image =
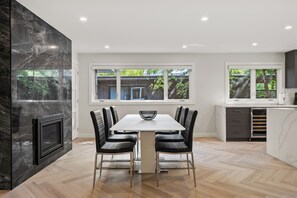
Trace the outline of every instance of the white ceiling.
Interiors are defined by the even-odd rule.
[[[21,3],[71,39],[77,51],[81,53],[112,52],[199,52],[203,53],[214,52],[285,52],[297,48],[297,0],[17,0]],[[88,21],[84,24],[78,19],[82,16],[88,17]],[[210,21],[202,22],[200,18],[206,15]],[[284,30],[287,25],[293,26],[292,30]],[[196,44],[185,49],[181,45]],[[259,43],[255,48],[251,45],[255,42]],[[110,45],[110,49],[105,49],[104,45]]]

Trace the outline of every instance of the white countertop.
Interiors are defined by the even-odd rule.
[[[248,107],[256,107],[257,109],[257,107],[261,108],[259,107],[268,108],[297,108],[297,105],[281,105],[273,104],[275,105],[267,104],[221,104],[223,105],[218,105],[216,106],[227,107],[231,107],[229,108],[236,107],[243,107],[241,108]]]
[[[185,128],[169,115],[165,114],[158,114],[155,119],[149,121],[145,120],[144,120],[137,114],[128,114],[117,123],[110,128],[110,130],[134,131],[166,131],[185,130]]]
[[[297,111],[291,108],[283,109],[285,108],[278,109],[280,108],[274,109],[272,108],[267,110],[267,143],[266,147],[267,149],[267,153],[297,168],[297,152],[296,154],[297,146],[296,142],[297,136],[296,130],[297,126]]]

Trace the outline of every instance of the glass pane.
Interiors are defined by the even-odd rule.
[[[229,81],[230,99],[235,98],[245,99],[249,99],[250,97],[250,79],[251,77],[250,72],[251,74],[250,69],[229,69]]]
[[[189,70],[187,69],[172,69],[168,70],[168,99],[189,99]]]
[[[164,88],[164,74],[163,70],[157,69],[122,69],[121,72],[121,100],[163,100],[164,98],[163,92]]]
[[[256,72],[256,98],[277,98],[277,70],[275,69],[257,69]]]
[[[97,69],[99,70],[95,70],[96,83],[95,87],[95,91],[96,95],[95,94],[96,99],[108,99],[115,100],[116,98],[116,70],[112,69]]]

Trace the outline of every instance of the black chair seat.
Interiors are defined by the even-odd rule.
[[[114,134],[133,134],[137,135],[139,133],[136,131],[114,131]]]
[[[179,134],[179,131],[156,131],[155,134],[158,135],[166,135]]]
[[[131,142],[136,143],[137,141],[137,135],[121,135],[117,134],[119,135],[112,135],[108,137],[107,141],[110,142]]]
[[[135,145],[133,142],[106,142],[99,150],[99,152],[106,153],[114,153],[129,152],[133,152],[133,149]]]
[[[157,135],[155,139],[156,142],[184,142],[184,139],[182,135],[178,134],[174,135]]]
[[[184,143],[186,142],[157,142],[155,145],[156,152],[165,152],[176,153],[187,152],[191,152],[192,150]]]

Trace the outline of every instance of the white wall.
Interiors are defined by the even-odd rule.
[[[96,109],[101,109],[103,106],[90,106],[88,98],[88,91],[89,81],[88,72],[90,63],[195,63],[195,80],[196,100],[194,105],[188,105],[189,109],[198,109],[198,119],[196,123],[194,134],[196,136],[215,136],[216,128],[215,123],[215,105],[225,103],[225,62],[284,62],[285,58],[284,54],[280,53],[242,54],[243,53],[213,54],[199,54],[195,53],[187,54],[181,53],[175,54],[157,53],[159,54],[149,53],[134,53],[110,54],[79,54],[79,68],[80,72],[79,81],[79,105],[80,109],[79,116],[79,137],[92,137],[94,133],[89,111]],[[162,113],[167,113],[174,115],[176,106],[179,105],[139,106],[130,106],[124,105],[122,106],[117,106],[119,112],[119,116],[121,117],[129,113],[138,113],[139,110],[148,109],[155,109]],[[105,102],[104,106],[109,106],[111,105]]]

